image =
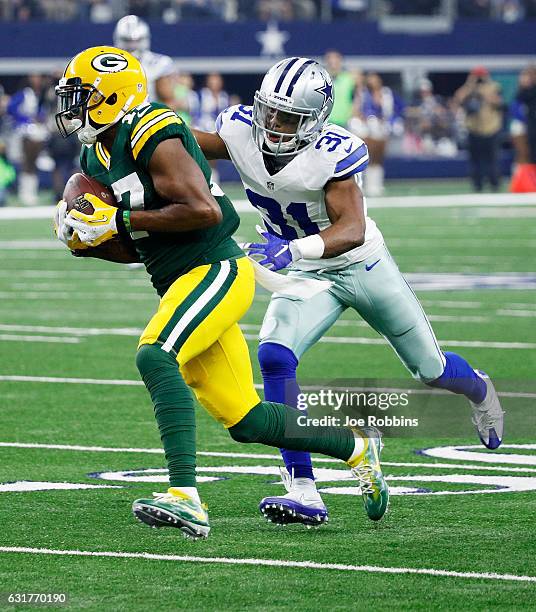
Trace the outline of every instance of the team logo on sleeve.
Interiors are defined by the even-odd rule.
[[[103,54],[96,56],[91,63],[94,69],[100,72],[113,73],[121,71],[127,68],[128,64],[128,60],[121,55],[112,53],[103,53]]]

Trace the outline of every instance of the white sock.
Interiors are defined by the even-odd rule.
[[[362,455],[365,449],[365,442],[363,437],[359,433],[355,432],[354,434],[355,440],[355,444],[353,453],[347,461],[347,463],[351,463],[355,460]]]
[[[196,487],[173,487],[171,488],[175,489],[188,496],[195,501],[199,502],[200,504],[200,498]]]
[[[303,477],[299,477],[294,479],[293,484],[295,488],[299,489],[308,490],[312,489],[316,492],[316,485],[313,479]]]

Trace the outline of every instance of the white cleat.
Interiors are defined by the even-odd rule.
[[[487,449],[497,449],[502,442],[504,423],[504,414],[496,391],[488,375],[481,371],[475,370],[476,374],[485,381],[487,392],[484,401],[478,405],[470,401],[473,413],[472,421],[476,428],[481,441]]]
[[[312,480],[291,477],[286,469],[282,468],[281,473],[283,483],[287,491],[286,495],[263,498],[260,503],[259,508],[264,517],[268,520],[279,525],[285,525],[293,523],[299,523],[309,527],[318,527],[328,521],[328,511]]]

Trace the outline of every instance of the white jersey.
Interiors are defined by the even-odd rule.
[[[169,56],[152,52],[151,50],[141,52],[138,58],[146,74],[147,79],[148,95],[150,101],[158,101],[158,97],[156,93],[156,81],[164,77],[169,76],[175,72],[173,61]]]
[[[331,179],[344,179],[354,176],[361,185],[361,174],[368,164],[368,149],[363,141],[343,128],[330,124],[325,126],[316,143],[297,155],[278,172],[272,175],[266,169],[263,158],[252,136],[252,107],[238,105],[229,108],[218,116],[216,129],[225,143],[232,161],[240,175],[248,198],[261,214],[267,231],[275,235],[290,240],[318,233],[331,225],[326,208],[324,187]],[[302,259],[294,263],[292,268],[307,271],[340,269],[367,258],[383,244],[383,236],[372,219],[366,217],[366,231],[364,244],[336,257],[321,259]]]

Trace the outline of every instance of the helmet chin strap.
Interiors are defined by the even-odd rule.
[[[86,125],[80,129],[77,133],[78,138],[81,143],[88,145],[95,144],[98,135],[113,126],[125,116],[129,109],[134,97],[132,94],[127,100],[119,113],[113,122],[98,129],[90,125],[88,115],[86,112]]]

